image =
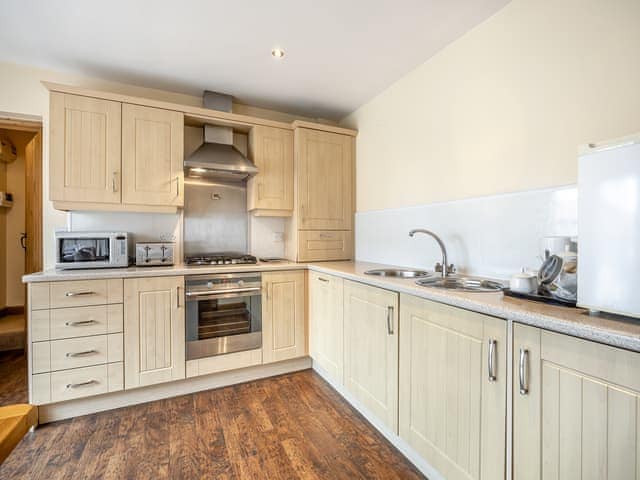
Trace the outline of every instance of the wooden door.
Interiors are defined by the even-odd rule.
[[[354,138],[349,136],[300,128],[295,132],[296,165],[298,172],[298,186],[299,230],[352,230],[353,202]]]
[[[120,204],[121,199],[121,104],[116,102],[55,92],[50,92],[50,200],[55,201],[66,201]]]
[[[363,407],[382,421],[391,430],[397,434],[398,425],[398,293],[350,281],[344,281],[344,381],[345,387]]]
[[[514,480],[533,479],[596,479],[623,480],[640,478],[640,354],[564,335],[516,324],[514,328],[513,461]],[[523,351],[523,390],[520,384],[520,362]]]
[[[265,215],[291,215],[293,208],[293,133],[289,130],[269,127],[255,126],[251,131],[249,138],[249,148],[250,156],[259,169],[259,173],[248,181],[248,210]]]
[[[301,271],[277,272],[266,272],[262,274],[262,287],[264,296],[263,309],[263,363],[270,363],[300,357],[306,355],[305,310],[305,272]]]
[[[505,479],[507,354],[506,321],[433,302],[402,293],[400,303],[400,361],[399,400],[400,436],[447,479]],[[489,364],[490,352],[492,357],[494,379],[489,379]],[[490,342],[495,342],[491,353]]]
[[[309,272],[309,343],[310,353],[314,363],[318,365],[330,379],[339,385],[343,385],[344,361],[343,282],[341,278],[316,272]]]
[[[126,204],[160,206],[184,206],[183,170],[183,162],[184,122],[183,113],[135,105],[123,104],[122,111],[122,139],[123,191],[122,202]]]
[[[185,328],[184,277],[155,277],[151,278],[124,279],[124,341],[125,355],[124,359],[125,389],[166,382],[185,378]]]
[[[25,148],[25,181],[26,185],[25,222],[26,241],[25,264],[25,274],[37,272],[42,270],[42,220],[42,134],[39,130]]]

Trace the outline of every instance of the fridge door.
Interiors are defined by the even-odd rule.
[[[578,263],[578,305],[586,308],[636,317],[640,317],[640,198],[640,143],[628,142],[619,146],[596,149],[579,157],[578,190],[579,194],[578,209],[579,258]]]

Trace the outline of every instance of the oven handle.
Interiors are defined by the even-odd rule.
[[[261,287],[251,287],[247,288],[240,288],[232,289],[216,290],[187,292],[184,294],[188,297],[207,296],[222,294],[235,293],[241,293],[256,292],[261,290]]]

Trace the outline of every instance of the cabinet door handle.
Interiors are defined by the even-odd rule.
[[[68,389],[75,388],[87,386],[94,384],[99,383],[98,381],[92,379],[92,380],[87,381],[78,383],[71,383],[66,385],[67,390]]]
[[[80,291],[78,292],[66,292],[65,295],[66,297],[85,296],[89,295],[93,295],[97,292],[89,291]]]
[[[94,349],[90,349],[92,350],[88,350],[79,352],[71,352],[66,354],[66,357],[70,358],[81,357],[90,355],[98,353],[98,351]]]
[[[394,307],[392,306],[388,306],[387,309],[387,328],[389,336],[394,334],[393,323],[393,319]]]
[[[519,370],[519,390],[521,395],[528,395],[529,391],[528,367],[529,359],[529,350],[522,348],[520,349]]]
[[[180,195],[180,176],[176,176],[176,197],[179,197]]]
[[[65,326],[86,326],[91,325],[97,323],[95,320],[91,319],[87,320],[81,321],[75,321],[65,322]]]
[[[488,349],[488,378],[489,382],[494,382],[497,380],[496,367],[495,362],[496,364],[496,351],[497,341],[493,339],[489,339],[488,344],[489,348]]]
[[[180,295],[181,288],[179,285],[176,290],[177,292],[177,308],[181,308],[181,293]]]
[[[117,192],[117,181],[116,183],[117,177],[117,173],[115,170],[112,174],[112,192]]]
[[[321,277],[317,277],[319,281],[327,283],[330,281],[326,279]]]

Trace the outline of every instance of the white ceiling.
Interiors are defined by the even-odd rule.
[[[233,94],[239,102],[311,116],[338,119],[351,112],[448,44],[501,8],[509,0],[228,0],[3,0],[1,9],[0,60],[84,74],[115,81],[197,95],[205,88]],[[270,53],[276,45],[287,52],[283,60],[275,60]]]

